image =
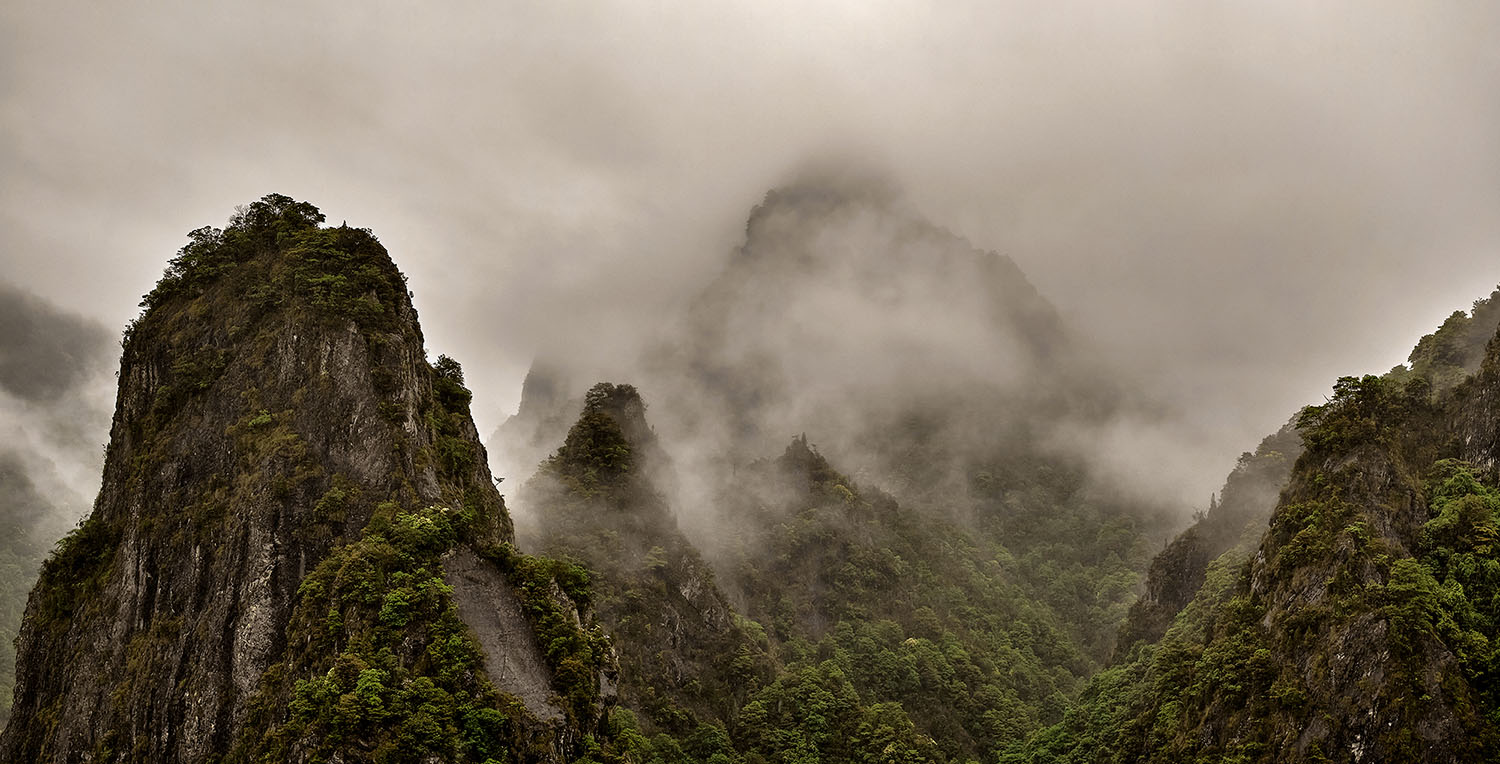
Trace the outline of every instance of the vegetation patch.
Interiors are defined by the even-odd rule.
[[[361,540],[336,548],[299,586],[297,607],[288,631],[289,659],[269,672],[251,706],[250,719],[230,761],[282,761],[305,754],[313,762],[354,754],[375,762],[416,762],[436,759],[449,762],[530,761],[534,756],[529,717],[519,699],[498,692],[482,673],[483,660],[452,600],[452,590],[442,580],[440,557],[467,532],[465,516],[441,505],[409,512],[389,502],[380,506]],[[336,486],[320,503],[326,511],[346,501],[349,488]]]

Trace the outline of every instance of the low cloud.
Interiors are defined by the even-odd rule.
[[[456,3],[414,12],[407,4],[269,3],[235,9],[161,2],[120,6],[64,0],[0,8],[0,268],[20,286],[111,327],[123,327],[187,232],[273,190],[317,203],[335,221],[373,228],[408,274],[432,349],[463,360],[484,432],[511,410],[530,359],[549,350],[628,360],[641,329],[677,312],[719,269],[742,236],[746,211],[810,157],[850,153],[896,177],[915,210],[977,246],[1008,255],[1102,358],[1181,411],[1203,436],[1178,442],[1220,466],[1174,490],[1196,496],[1213,490],[1238,454],[1342,374],[1389,369],[1421,334],[1495,285],[1500,230],[1500,106],[1499,5],[1482,3],[1229,2],[1104,5],[1092,2],[822,3]]]
[[[10,284],[0,283],[0,407],[6,414],[0,426],[0,525],[31,536],[44,547],[86,514],[98,489],[113,398],[113,367],[119,351],[114,334],[95,321],[65,311]]]

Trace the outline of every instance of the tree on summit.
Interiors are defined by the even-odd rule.
[[[310,203],[297,201],[286,195],[271,193],[245,207],[237,207],[235,213],[230,220],[230,226],[235,228],[258,229],[269,227],[278,222],[289,224],[294,227],[314,227],[324,222],[326,218],[317,207]]]

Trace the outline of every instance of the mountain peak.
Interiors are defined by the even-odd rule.
[[[757,227],[777,215],[792,214],[813,217],[860,209],[890,211],[904,198],[899,187],[890,177],[864,169],[843,166],[806,169],[790,182],[771,189],[753,209],[747,222],[747,238],[754,238]]]
[[[457,729],[487,708],[516,722],[481,734],[485,747],[519,750],[549,738],[553,759],[571,754],[552,721],[564,716],[553,696],[566,698],[569,718],[579,726],[598,685],[587,671],[559,680],[552,659],[597,666],[604,655],[541,656],[525,608],[559,609],[541,576],[547,565],[513,561],[510,517],[491,479],[458,363],[445,357],[429,366],[403,276],[374,236],[361,228],[319,228],[323,216],[312,205],[273,194],[237,212],[226,228],[199,228],[173,261],[127,334],[101,491],[90,518],[59,544],[33,592],[19,636],[15,708],[0,742],[0,760],[64,762],[129,750],[132,760],[180,762],[323,759],[365,755],[376,745],[414,761],[459,741],[411,738],[407,724],[434,723],[400,695],[415,683],[459,700],[441,705],[439,728]],[[329,704],[357,683],[385,709],[377,717],[358,714],[335,726]],[[489,621],[468,618],[475,613],[514,613],[496,654]],[[518,671],[485,674],[474,639]],[[441,641],[441,659],[423,656]],[[448,566],[454,553],[473,564]]]

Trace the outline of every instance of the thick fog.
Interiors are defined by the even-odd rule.
[[[644,330],[676,312],[728,265],[753,206],[809,162],[835,160],[877,168],[922,216],[982,249],[1006,253],[1103,362],[1169,409],[1121,419],[1077,437],[1102,460],[1173,497],[1208,496],[1236,458],[1344,374],[1383,371],[1403,359],[1414,340],[1500,282],[1500,5],[1476,2],[1142,2],[1132,3],[538,3],[364,4],[10,3],[0,8],[0,256],[7,281],[108,327],[122,327],[191,228],[224,222],[234,207],[275,191],[318,204],[332,221],[373,228],[409,276],[431,350],[463,361],[483,433],[512,411],[533,356],[568,348],[597,357],[635,357]],[[4,398],[7,423],[32,403]]]
[[[0,281],[0,412],[0,490],[5,494],[0,509],[0,528],[7,533],[34,531],[33,542],[44,547],[85,514],[98,487],[113,398],[113,372],[119,349],[113,334],[94,320],[71,314],[9,284]]]

